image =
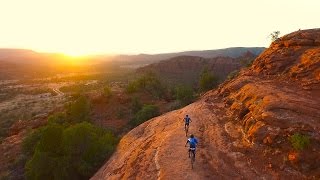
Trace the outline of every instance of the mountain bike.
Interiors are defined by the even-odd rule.
[[[191,162],[191,166],[193,170],[195,159],[195,152],[196,148],[190,148],[189,151],[189,155]]]

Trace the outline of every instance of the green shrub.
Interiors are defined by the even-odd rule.
[[[35,152],[30,160],[26,163],[25,170],[25,174],[27,179],[58,179],[60,178],[59,174],[63,174],[62,173],[59,168],[63,167],[60,160],[62,155],[61,147],[62,137],[63,130],[61,126],[57,125],[49,125],[43,129],[40,139],[35,148]]]
[[[56,124],[52,124],[47,126],[41,131],[40,138],[29,138],[40,140],[36,143],[28,143],[31,144],[36,144],[34,153],[31,159],[26,163],[25,170],[26,179],[89,179],[101,166],[107,157],[109,157],[114,150],[118,140],[112,133],[100,128],[98,128],[87,122],[83,122],[66,128]]]
[[[27,135],[27,136],[23,141],[22,146],[22,150],[24,154],[30,157],[31,156],[34,154],[36,146],[40,140],[42,135],[43,128],[39,128]]]
[[[54,124],[52,125],[46,126],[41,134],[41,137],[39,143],[36,148],[41,151],[44,152],[60,153],[59,152],[60,146],[62,137],[63,127],[59,125]]]
[[[160,81],[160,79],[155,75],[157,74],[152,73],[148,73],[140,78],[138,82],[140,87],[154,96],[160,98],[165,94],[164,89],[164,87]]]
[[[76,173],[70,177],[82,176],[80,177],[86,177],[90,178],[91,175],[98,169],[105,159],[110,152],[108,151],[113,149],[115,143],[115,139],[111,134],[108,142],[103,142],[99,139],[104,138],[106,133],[98,129],[89,123],[85,122],[78,124],[69,128],[64,131],[63,138],[63,151],[65,156],[69,163],[70,172]],[[109,148],[112,147],[112,149]]]
[[[136,96],[132,98],[131,105],[131,109],[134,114],[141,110],[143,105],[142,104],[139,100],[138,97],[136,97]]]
[[[181,105],[185,105],[189,104],[193,101],[194,97],[193,95],[194,93],[192,88],[193,87],[187,86],[179,85],[181,86],[176,87],[175,92],[175,96],[178,101],[179,101]]]
[[[134,81],[130,82],[126,89],[128,93],[132,93],[140,91],[144,91],[149,93],[155,97],[160,98],[164,97],[166,93],[166,88],[157,76],[156,74],[150,72],[150,73],[145,74]]]
[[[136,126],[154,117],[159,115],[159,110],[157,106],[153,105],[144,105],[142,109],[135,115],[135,117],[132,122],[133,125]]]
[[[48,123],[51,124],[62,124],[66,122],[66,117],[65,113],[62,113],[61,112],[53,114],[48,117]]]
[[[72,103],[68,105],[67,104],[66,113],[66,120],[72,123],[79,123],[84,121],[88,121],[90,120],[89,116],[90,110],[90,105],[88,99],[84,96],[80,96]]]
[[[296,150],[302,150],[306,148],[310,143],[310,140],[308,136],[307,135],[303,135],[298,133],[293,134],[295,135],[290,136],[289,140],[291,143],[292,147]]]
[[[109,86],[105,86],[103,89],[103,95],[108,98],[112,96],[112,92],[110,87]]]
[[[212,74],[211,74],[207,68],[205,68],[201,74],[200,77],[199,84],[200,88],[199,86],[201,92],[210,90],[214,88],[216,85],[217,87],[218,82],[218,78]]]
[[[272,32],[269,36],[270,37],[272,42],[273,42],[279,39],[280,31],[276,31]]]
[[[130,93],[134,93],[138,91],[139,87],[138,83],[136,82],[138,81],[133,81],[129,83],[126,89],[127,92]]]

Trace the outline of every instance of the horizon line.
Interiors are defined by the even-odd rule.
[[[107,56],[126,55],[130,55],[128,56],[137,55],[151,55],[170,54],[188,52],[194,52],[198,51],[200,52],[207,51],[220,50],[224,49],[241,48],[266,48],[268,47],[260,46],[232,46],[234,47],[229,47],[213,49],[205,49],[181,50],[164,52],[154,53],[146,53],[142,52],[138,53],[122,52],[116,52],[118,53],[110,52],[111,53],[105,52],[89,53],[85,53],[82,55],[71,55],[67,53],[55,51],[47,51],[37,50],[30,48],[22,48],[4,47],[0,47],[0,50],[16,50],[27,51],[31,51],[35,53],[44,54],[55,54],[59,55],[76,56]]]

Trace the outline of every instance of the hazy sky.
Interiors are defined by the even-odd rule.
[[[0,48],[24,48],[48,52],[61,52],[70,54],[105,53],[153,53],[213,49],[241,46],[269,46],[270,42],[267,35],[278,29],[282,35],[299,29],[316,28],[320,26],[320,0],[188,0],[0,0]]]

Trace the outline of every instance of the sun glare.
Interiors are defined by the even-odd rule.
[[[57,58],[57,62],[59,62],[63,64],[76,65],[82,64],[85,63],[88,58],[88,56],[84,54],[80,53],[59,53],[60,55],[58,59]]]
[[[63,51],[60,53],[62,53],[68,57],[73,58],[79,58],[84,57],[89,55],[90,54],[82,51]]]

